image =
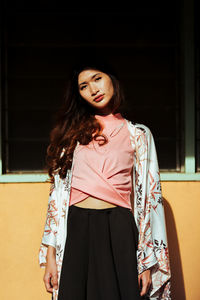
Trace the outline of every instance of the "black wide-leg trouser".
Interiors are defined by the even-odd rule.
[[[138,232],[133,215],[130,209],[119,206],[102,209],[83,208],[74,205],[70,205],[68,213],[67,237],[61,272],[59,288],[58,300],[141,300],[138,283],[138,277],[136,256],[136,252],[138,241]]]

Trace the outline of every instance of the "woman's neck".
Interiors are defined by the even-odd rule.
[[[120,120],[122,119],[122,117],[120,113],[110,113],[105,115],[95,114],[95,117],[99,120],[108,121],[112,121],[110,122]]]

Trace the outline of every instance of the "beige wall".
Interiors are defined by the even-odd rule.
[[[39,269],[38,256],[38,251],[44,225],[46,213],[49,189],[49,183],[8,183],[0,185],[1,204],[0,215],[1,245],[0,253],[1,257],[1,267],[0,280],[1,284],[0,295],[0,300],[40,300],[51,299],[51,294],[46,292],[43,281],[44,269]],[[172,274],[173,279],[172,284],[173,300],[199,300],[200,295],[199,272],[199,264],[198,255],[200,247],[200,182],[162,182],[162,190],[165,201],[165,209]]]

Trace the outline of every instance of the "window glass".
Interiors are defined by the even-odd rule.
[[[144,124],[150,128],[154,136],[156,145],[160,169],[164,171],[180,171],[182,155],[181,146],[181,108],[179,90],[179,25],[179,10],[176,6],[176,1],[172,1],[175,8],[171,9],[170,1],[165,7],[158,3],[153,7],[152,2],[145,6],[139,3],[132,9],[127,8],[121,4],[119,8],[92,10],[87,8],[78,10],[66,4],[66,7],[57,7],[46,4],[44,8],[39,2],[36,8],[35,1],[29,1],[26,7],[19,4],[15,8],[11,1],[5,1],[2,41],[3,49],[1,74],[2,74],[3,116],[2,120],[3,136],[2,144],[4,173],[36,171],[44,171],[46,150],[49,140],[49,133],[53,123],[53,114],[63,100],[64,90],[71,66],[82,53],[94,52],[106,58],[115,68],[120,77],[126,98],[124,113],[131,121]]]

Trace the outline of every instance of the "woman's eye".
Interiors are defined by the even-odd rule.
[[[86,85],[85,85],[81,87],[81,91],[82,90],[87,87],[86,86]]]
[[[97,81],[102,78],[100,77],[98,77],[94,80]]]

